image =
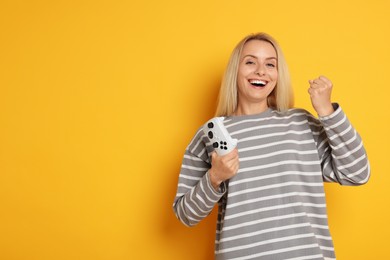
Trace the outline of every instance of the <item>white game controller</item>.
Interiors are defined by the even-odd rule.
[[[232,139],[225,127],[223,123],[223,117],[215,117],[207,122],[203,127],[203,131],[204,133],[209,139],[218,155],[222,156],[229,153],[230,152],[237,146],[237,139]]]

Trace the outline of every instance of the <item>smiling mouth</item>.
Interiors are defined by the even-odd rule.
[[[266,86],[267,82],[262,80],[249,80],[249,83],[254,86],[257,87],[262,87]]]

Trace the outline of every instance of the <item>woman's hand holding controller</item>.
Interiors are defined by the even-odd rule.
[[[210,179],[212,185],[217,191],[221,183],[231,178],[236,175],[239,168],[239,159],[237,147],[229,153],[223,156],[219,156],[215,151],[212,154],[212,166],[209,171]]]

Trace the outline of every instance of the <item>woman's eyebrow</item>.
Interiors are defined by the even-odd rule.
[[[258,57],[254,55],[250,54],[246,55],[242,58],[251,57],[257,59],[258,59]],[[277,58],[275,57],[268,57],[264,59],[268,60],[273,59],[277,60]]]

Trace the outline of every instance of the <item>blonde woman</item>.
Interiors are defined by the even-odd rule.
[[[305,110],[293,108],[293,97],[288,70],[281,48],[272,37],[263,32],[245,37],[232,52],[221,86],[216,115],[224,117],[224,124],[231,136],[238,139],[237,149],[223,156],[217,155],[207,137],[200,128],[186,149],[179,178],[178,188],[173,207],[176,215],[186,226],[194,226],[210,213],[216,203],[218,203],[218,221],[216,230],[215,251],[215,259],[335,259],[334,247],[328,226],[323,182],[335,182],[345,185],[361,185],[368,181],[370,174],[369,163],[360,137],[350,123],[339,105],[331,102],[332,81],[323,76],[309,81],[309,95],[314,109],[318,115],[318,119]]]

